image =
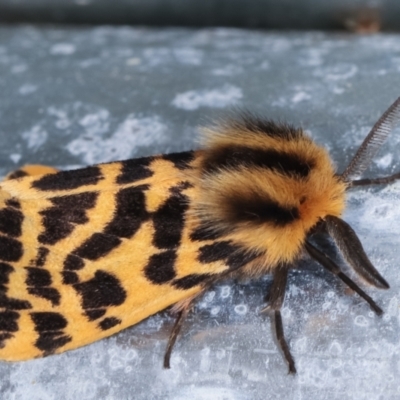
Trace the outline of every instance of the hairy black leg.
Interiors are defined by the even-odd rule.
[[[382,315],[383,311],[382,310],[369,295],[364,292],[357,284],[341,271],[338,265],[331,260],[323,253],[310,243],[306,241],[305,246],[306,250],[310,256],[312,258],[328,270],[339,278],[348,286],[353,290],[368,303],[373,311],[378,315]]]
[[[354,180],[350,182],[350,188],[356,186],[363,186],[381,184],[388,184],[400,179],[400,173],[397,173],[392,175],[384,177],[368,179],[368,178],[364,179]]]
[[[271,317],[272,321],[275,326],[275,331],[277,340],[286,360],[288,364],[290,374],[296,374],[295,362],[290,352],[289,347],[285,339],[281,315],[280,311],[284,300],[285,295],[288,271],[288,267],[278,267],[273,274],[273,281],[269,295],[269,305],[261,311],[266,311],[271,312]]]
[[[177,337],[182,327],[183,323],[187,316],[191,308],[191,302],[186,305],[179,311],[173,328],[171,331],[169,339],[165,353],[163,367],[169,370],[170,366],[170,359],[172,351],[177,339]]]

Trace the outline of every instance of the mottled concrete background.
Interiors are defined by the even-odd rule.
[[[245,108],[304,127],[314,139],[328,148],[341,171],[380,114],[400,95],[400,35],[354,36],[343,34],[301,33],[269,33],[224,29],[187,30],[183,29],[96,28],[68,29],[22,26],[0,28],[0,175],[23,164],[37,162],[67,168],[137,156],[196,148],[198,138],[197,127],[237,107]],[[162,357],[173,319],[165,311],[114,337],[62,355],[16,364],[0,363],[0,398],[17,400],[112,399],[286,399],[399,399],[400,393],[399,372],[400,278],[399,274],[400,234],[400,182],[387,187],[354,190],[350,194],[345,218],[356,229],[373,262],[391,284],[389,291],[366,289],[386,311],[382,318],[376,317],[365,303],[313,263],[305,262],[290,274],[290,286],[283,311],[286,334],[297,362],[298,376],[290,376],[273,340],[269,320],[259,314],[270,281],[269,277],[257,282],[223,282],[202,298],[187,322],[172,358],[172,370],[162,370]],[[400,128],[389,139],[368,172],[369,176],[385,175],[400,170]]]

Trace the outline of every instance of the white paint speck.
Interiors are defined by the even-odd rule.
[[[298,103],[302,101],[311,99],[311,97],[308,93],[304,92],[298,92],[292,97],[291,101],[294,103]]]
[[[357,74],[358,70],[357,66],[353,64],[342,63],[340,64],[334,65],[324,69],[324,74],[326,78],[326,79],[335,81],[338,80],[345,80],[350,78]]]
[[[19,74],[24,72],[28,69],[27,65],[23,64],[18,65],[14,66],[11,69],[11,73],[15,74]]]
[[[74,53],[75,53],[76,49],[75,45],[74,45],[70,43],[58,43],[51,46],[50,50],[50,54],[55,55],[70,55]]]
[[[22,156],[20,156],[22,155],[18,153],[14,153],[9,155],[10,158],[14,163],[18,163],[20,160]]]
[[[139,118],[134,115],[130,115],[121,123],[113,134],[107,138],[101,137],[109,130],[108,112],[101,112],[94,114],[88,114],[80,120],[80,124],[85,128],[86,133],[69,143],[67,147],[71,154],[78,156],[81,155],[83,161],[87,164],[93,164],[101,162],[106,162],[118,159],[126,159],[133,156],[136,149],[143,147],[149,146],[155,142],[160,143],[165,142],[167,128],[158,117],[151,117]]]
[[[228,298],[230,296],[231,292],[231,288],[228,286],[222,286],[221,289],[221,298]]]
[[[48,137],[48,133],[43,129],[41,125],[35,125],[29,130],[22,133],[22,137],[27,143],[28,148],[32,150],[32,151],[36,151],[46,142]]]
[[[29,84],[24,84],[26,85],[22,85],[18,90],[19,94],[24,95],[28,95],[35,92],[38,88],[38,86],[37,85]]]
[[[393,154],[389,153],[380,158],[375,160],[374,163],[380,168],[384,169],[388,167],[389,167],[392,162],[393,158]]]
[[[242,304],[238,305],[234,307],[234,311],[239,315],[243,315],[247,314],[248,308],[246,305]]]
[[[222,108],[236,104],[243,96],[242,91],[240,88],[230,85],[226,85],[218,89],[206,90],[195,90],[189,91],[176,95],[172,103],[175,107],[190,111],[195,110],[201,107],[205,107]]]
[[[126,60],[126,65],[129,66],[136,66],[140,64],[141,64],[141,59],[137,57],[132,57]]]
[[[355,317],[354,322],[357,326],[363,327],[367,327],[369,325],[369,321],[363,315],[359,315]]]

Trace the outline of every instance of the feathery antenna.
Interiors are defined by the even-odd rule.
[[[400,122],[400,96],[384,113],[375,124],[363,142],[353,158],[341,176],[343,180],[348,182],[352,180],[352,178],[360,176],[367,168],[377,152],[395,126]]]

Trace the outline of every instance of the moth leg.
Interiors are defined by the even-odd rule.
[[[357,186],[364,186],[378,184],[388,184],[400,179],[400,173],[395,173],[395,174],[385,177],[376,178],[370,179],[364,179],[354,180],[350,182],[350,187]]]
[[[368,303],[373,311],[378,315],[382,315],[383,311],[368,294],[363,291],[356,283],[340,270],[339,266],[331,260],[323,253],[314,246],[307,242],[305,244],[305,248],[310,257],[316,261],[329,271],[340,279],[349,287],[354,291]]]
[[[281,313],[280,311],[284,300],[285,295],[288,271],[288,267],[279,267],[275,272],[273,276],[273,281],[268,298],[269,298],[269,305],[261,311],[264,312],[269,310],[273,325],[275,326],[276,337],[280,347],[288,364],[289,370],[289,374],[295,374],[296,372],[295,363],[284,335]]]
[[[182,327],[183,323],[184,322],[192,307],[192,299],[189,299],[177,304],[175,308],[177,311],[177,316],[173,327],[170,334],[164,357],[163,367],[170,370],[170,359],[172,351]]]

